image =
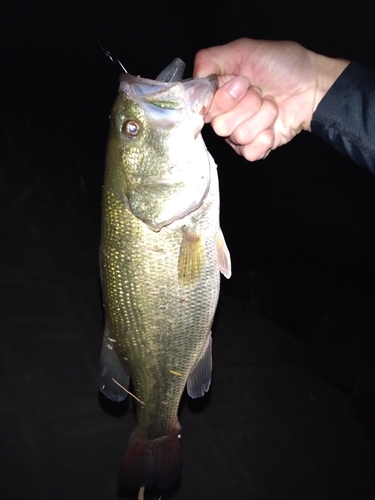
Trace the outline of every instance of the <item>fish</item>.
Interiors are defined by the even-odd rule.
[[[118,478],[119,490],[132,490],[148,488],[165,489],[176,483],[181,475],[181,428],[178,418],[179,403],[186,386],[189,397],[202,397],[210,388],[212,368],[212,345],[211,330],[220,290],[220,272],[228,279],[231,275],[230,255],[219,223],[219,189],[217,167],[201,136],[205,115],[211,104],[217,85],[217,77],[181,80],[184,63],[176,59],[154,80],[125,73],[120,76],[119,92],[111,111],[103,189],[100,252],[100,266],[105,322],[100,364],[99,390],[112,401],[123,401],[129,393],[135,401],[136,425],[130,437]]]

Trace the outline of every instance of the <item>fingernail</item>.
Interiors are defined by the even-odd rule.
[[[247,78],[243,76],[239,76],[232,80],[228,85],[228,93],[235,99],[237,99],[241,97],[245,94],[249,87],[249,82]]]
[[[265,154],[262,159],[264,159],[262,160],[266,159],[272,150],[272,148],[270,148]]]

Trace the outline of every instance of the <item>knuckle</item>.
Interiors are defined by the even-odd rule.
[[[250,133],[247,127],[245,126],[238,126],[233,132],[231,136],[232,140],[237,144],[241,145],[245,145],[251,141]]]
[[[252,109],[255,111],[259,110],[262,106],[263,102],[263,100],[259,92],[254,88],[250,88],[247,93],[247,98]]]
[[[227,122],[224,115],[219,115],[212,119],[211,123],[212,127],[217,135],[221,137],[226,137],[230,135],[231,134],[231,130],[230,130]]]
[[[265,97],[263,100],[262,107],[265,113],[266,113],[275,119],[278,115],[278,107],[274,100],[270,98]]]
[[[274,142],[274,132],[272,128],[265,130],[255,138],[253,142],[249,144],[242,147],[242,155],[249,161],[254,161],[264,159],[268,152],[272,149]]]
[[[241,152],[242,156],[247,160],[251,162],[258,160],[260,157],[258,151],[255,150],[250,148],[242,147]]]
[[[258,139],[260,145],[264,148],[268,149],[273,145],[274,139],[274,132],[273,128],[269,128],[269,129],[263,131],[260,135]]]

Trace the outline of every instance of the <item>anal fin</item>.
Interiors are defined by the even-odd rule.
[[[104,334],[100,359],[100,376],[99,389],[106,397],[113,401],[119,402],[125,400],[127,396],[127,391],[129,384],[129,377],[121,363],[114,348],[112,340],[108,337],[106,329]]]
[[[211,383],[212,361],[212,341],[211,332],[208,333],[207,340],[195,365],[189,375],[187,381],[187,391],[190,397],[194,398],[201,397],[208,391]]]

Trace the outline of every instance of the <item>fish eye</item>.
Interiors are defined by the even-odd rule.
[[[123,124],[122,128],[123,134],[124,132],[126,136],[130,138],[133,138],[137,136],[140,130],[140,126],[138,122],[134,120],[128,120]]]

